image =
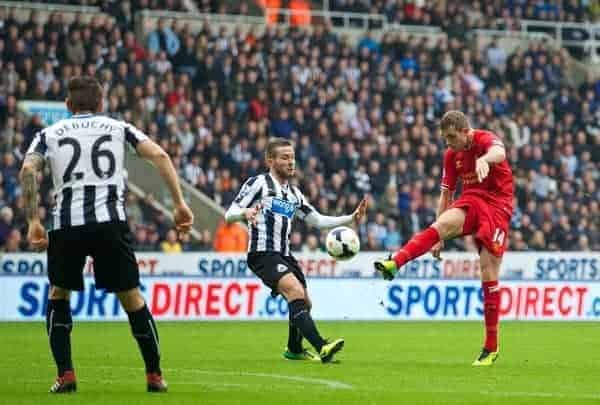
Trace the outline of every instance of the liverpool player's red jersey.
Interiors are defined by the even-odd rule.
[[[447,150],[444,157],[444,168],[441,186],[454,192],[458,178],[462,180],[462,196],[475,195],[481,197],[490,204],[500,209],[510,216],[513,209],[513,178],[510,166],[506,160],[498,164],[490,164],[490,170],[488,175],[482,182],[478,181],[476,171],[476,160],[487,152],[490,147],[496,144],[501,146],[502,142],[491,132],[482,130],[473,130],[473,143],[468,149],[461,151]]]

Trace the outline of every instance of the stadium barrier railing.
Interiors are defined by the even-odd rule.
[[[68,5],[47,3],[7,1],[0,1],[0,8],[15,10],[15,17],[20,21],[26,21],[32,11],[36,11],[41,21],[46,21],[53,12],[61,12],[66,23],[73,21],[76,15],[80,15],[84,22],[88,22],[95,16],[101,16],[112,19],[113,17],[103,12],[100,7],[95,6],[73,5]]]
[[[597,252],[517,252],[509,251],[504,256],[500,273],[502,279],[523,280],[543,280],[600,281],[600,257]],[[249,277],[253,275],[246,265],[246,252],[186,252],[175,254],[156,252],[136,252],[141,275],[154,276]],[[378,277],[373,268],[373,261],[387,254],[385,252],[361,252],[350,261],[336,261],[322,251],[302,251],[294,253],[304,273],[310,278],[359,278],[370,279]],[[423,256],[402,267],[399,271],[398,277],[403,278],[431,279],[478,279],[480,275],[479,260],[475,252],[444,252],[442,260],[436,260],[430,255]],[[0,275],[46,275],[47,263],[45,253],[8,253],[0,254]],[[89,259],[84,268],[84,274],[93,274],[93,261]]]
[[[531,43],[539,43],[548,50],[560,51],[561,47],[548,33],[540,32],[506,31],[501,30],[481,29],[474,29],[467,35],[475,48],[482,49],[486,47],[492,40],[498,41],[500,47],[508,53],[511,53],[518,49],[526,50]],[[580,84],[585,78],[586,74],[597,69],[595,66],[583,62],[573,57],[569,57],[565,67],[567,74],[565,80],[576,86]]]
[[[531,20],[525,19],[519,21],[520,32],[525,33],[544,33],[553,39],[559,47],[563,47],[573,49],[582,56],[587,56],[593,64],[597,64],[600,60],[600,24],[587,22],[571,22]],[[504,20],[499,19],[498,23],[503,24]]]
[[[169,213],[170,218],[170,212],[173,208],[172,200],[169,192],[162,179],[157,175],[153,175],[155,170],[150,163],[133,154],[127,156],[127,162],[129,181],[136,185],[144,194],[150,194],[155,198],[162,208],[166,209]],[[213,234],[219,222],[223,217],[225,210],[211,198],[180,177],[179,179],[185,199],[194,214],[194,229],[197,231],[205,229],[210,230]]]
[[[135,16],[136,26],[136,35],[141,39],[146,38],[150,32],[156,28],[158,19],[165,19],[170,23],[181,25],[187,24],[193,32],[200,31],[206,22],[226,27],[231,33],[235,27],[245,30],[253,30],[259,34],[269,26],[269,20],[274,12],[278,16],[276,25],[286,27],[292,26],[291,19],[295,13],[307,13],[309,12],[287,9],[265,9],[265,16],[249,16],[233,14],[218,14],[188,13],[148,10],[138,11]],[[330,26],[333,31],[346,36],[355,43],[364,35],[365,31],[370,31],[375,39],[379,39],[385,32],[403,32],[418,36],[424,35],[437,37],[445,34],[439,27],[429,26],[404,25],[393,23],[388,23],[384,15],[376,14],[348,13],[313,10],[310,12],[312,24],[331,23]],[[301,28],[310,30],[313,26],[302,24]]]
[[[287,26],[300,25],[294,22],[295,19],[312,24],[331,22],[334,27],[346,29],[359,29],[363,30],[376,29],[385,29],[387,25],[387,18],[382,14],[342,12],[323,10],[299,10],[283,8],[265,8],[265,22],[276,21],[281,25]]]
[[[169,220],[174,221],[174,218],[172,209],[168,209],[165,205],[153,198],[147,199],[148,195],[152,194],[145,191],[141,188],[131,181],[127,183],[128,190],[136,195],[140,199],[144,200],[149,203],[152,208],[166,216]],[[197,239],[201,239],[201,233],[196,225],[190,229],[190,233],[193,237]],[[187,200],[189,201],[189,197]]]

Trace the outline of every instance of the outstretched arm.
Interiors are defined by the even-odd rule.
[[[351,224],[353,221],[353,215],[337,216],[331,216],[323,215],[317,212],[318,211],[313,211],[304,218],[305,222],[312,226],[319,228],[328,228]]]
[[[257,215],[261,210],[263,206],[259,203],[253,207],[247,208],[243,208],[234,202],[225,213],[225,219],[227,223],[232,223],[242,221],[246,221],[255,225],[257,221]]]
[[[362,218],[366,215],[367,201],[367,197],[364,197],[359,204],[355,211],[350,215],[334,217],[335,216],[326,216],[319,213],[311,206],[309,206],[310,212],[305,216],[304,220],[310,225],[320,228],[327,228],[351,224],[353,222],[358,224]]]

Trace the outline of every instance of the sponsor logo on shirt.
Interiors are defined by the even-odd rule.
[[[286,217],[292,219],[294,215],[297,206],[293,203],[279,198],[272,198],[271,210],[272,212]]]
[[[464,185],[468,185],[475,184],[479,182],[477,176],[476,172],[467,172],[469,173],[464,173],[462,176],[462,180]]]

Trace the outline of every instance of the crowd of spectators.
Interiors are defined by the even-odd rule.
[[[345,12],[382,14],[386,16],[388,21],[401,24],[422,25],[433,25],[444,27],[454,23],[458,17],[468,27],[489,28],[498,27],[498,20],[503,20],[499,24],[514,26],[521,20],[557,21],[566,22],[596,22],[600,14],[600,5],[598,1],[565,0],[563,1],[541,0],[468,0],[450,1],[442,0],[434,1],[420,0],[329,0],[330,10]]]
[[[150,10],[165,11],[184,12],[195,11],[203,13],[224,13],[228,12],[239,11],[239,7],[232,7],[236,2],[232,2],[217,0],[110,0],[38,0],[35,2],[69,5],[91,6],[98,7],[104,12],[116,18],[119,25],[124,26],[132,26],[135,12],[142,10]],[[243,0],[242,3],[250,4],[250,0]]]
[[[479,28],[518,27],[521,20],[555,21],[566,22],[596,22],[600,17],[600,2],[596,0],[462,0],[455,1],[441,0],[330,0],[326,3],[322,0],[312,2],[313,9],[320,10],[327,5],[331,11],[355,13],[383,14],[390,23],[417,25],[433,25],[446,28],[456,23],[460,23],[468,29]],[[198,11],[205,13],[253,13],[264,7],[290,7],[294,0],[279,0],[275,1],[263,0],[222,1],[214,0],[84,0],[39,0],[40,3],[69,4],[96,6],[117,18],[119,24],[131,24],[134,13],[138,10]]]
[[[320,10],[328,4],[329,10],[339,12],[380,14],[385,16],[388,22],[392,23],[416,25],[433,25],[446,28],[458,23],[464,25],[466,29],[479,28],[518,27],[521,20],[573,22],[596,22],[600,17],[600,2],[596,0],[462,0],[455,1],[441,0],[330,0],[326,3],[321,0],[312,2],[313,9]],[[240,13],[245,14],[257,12],[264,7],[290,7],[295,0],[243,0],[239,1],[195,0],[127,0],[123,1],[107,0],[40,0],[40,2],[97,6],[118,19],[119,24],[131,24],[134,13],[138,10],[198,11],[205,13]]]
[[[596,0],[585,1],[577,0],[552,1],[544,0],[482,0],[468,1],[384,0],[331,0],[329,4],[331,10],[355,13],[371,13],[385,16],[387,23],[438,27],[445,31],[449,37],[464,40],[472,29],[512,30],[534,32],[567,41],[569,53],[579,59],[586,59],[594,50],[577,44],[590,39],[600,39],[600,35],[588,25],[575,25],[565,26],[559,31],[556,22],[567,23],[593,23],[600,20],[600,1]],[[376,18],[367,19],[369,28],[380,28],[381,22]],[[361,28],[364,22],[361,18],[350,18],[347,23]],[[344,20],[336,17],[333,22],[342,25]]]
[[[63,100],[68,78],[84,73],[99,76],[105,87],[106,115],[130,121],[162,145],[171,156],[182,177],[225,207],[233,200],[242,180],[263,171],[263,151],[269,135],[293,139],[297,145],[298,184],[319,211],[332,215],[350,213],[364,194],[372,196],[368,218],[359,228],[364,250],[393,249],[434,219],[444,146],[436,131],[437,119],[448,109],[460,109],[470,116],[473,126],[491,129],[504,139],[516,179],[516,211],[512,222],[511,250],[600,250],[599,218],[600,146],[600,82],[590,76],[579,88],[572,85],[568,77],[565,51],[551,51],[539,43],[507,55],[494,41],[480,50],[471,50],[457,37],[432,42],[427,38],[388,33],[378,40],[368,34],[355,46],[322,25],[311,31],[270,27],[263,33],[238,29],[234,32],[207,24],[196,34],[187,26],[164,20],[141,42],[132,31],[109,19],[95,18],[87,25],[78,20],[66,25],[58,12],[45,24],[34,18],[20,24],[8,13],[0,15],[0,153],[0,246],[7,251],[28,249],[23,239],[25,225],[17,174],[24,151],[41,124],[39,117],[27,118],[16,108],[19,100]],[[128,211],[138,249],[171,251],[211,249],[213,237],[205,230],[199,241],[192,238],[179,242],[167,219],[130,193]],[[322,250],[325,235],[298,222],[290,239],[294,250]],[[52,204],[49,178],[42,185],[44,219]],[[449,248],[475,248],[470,239],[450,244]]]

